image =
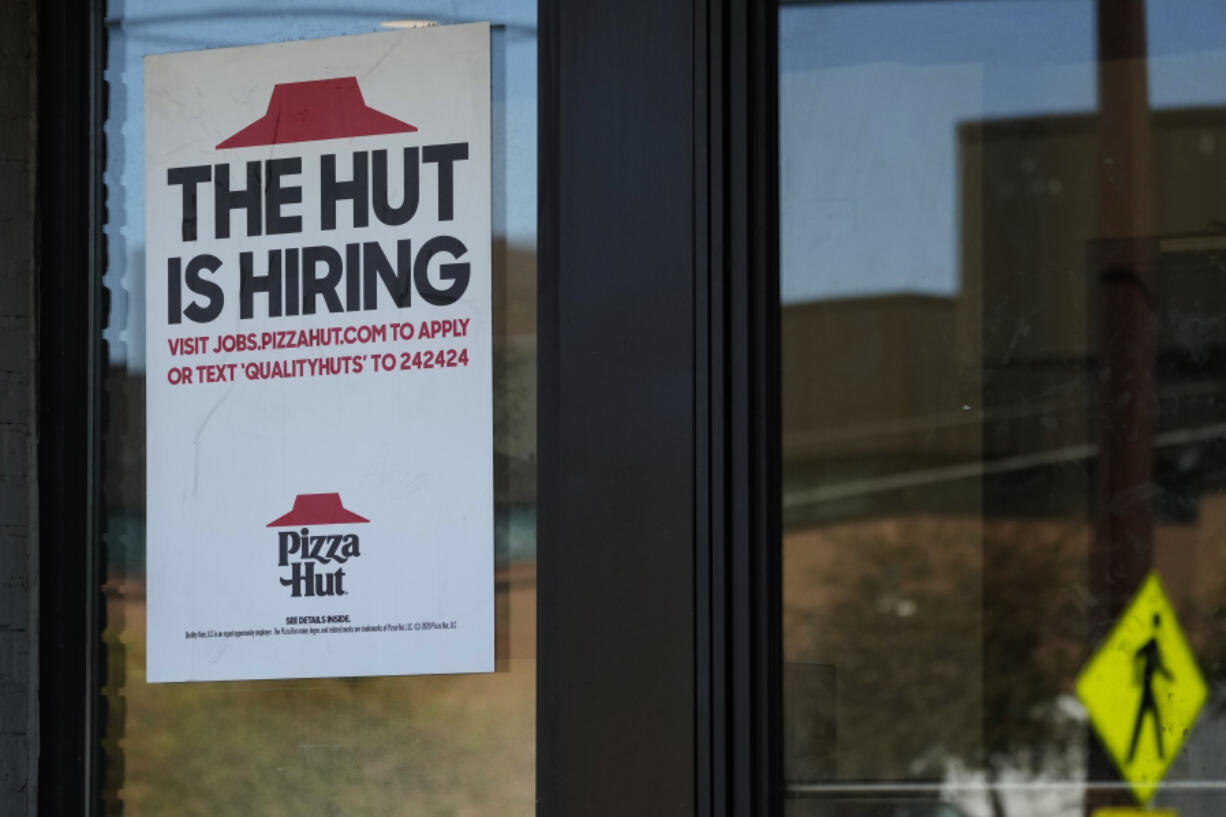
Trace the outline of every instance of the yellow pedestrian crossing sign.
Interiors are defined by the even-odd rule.
[[[1077,679],[1076,690],[1100,738],[1141,805],[1147,805],[1181,747],[1207,697],[1207,687],[1156,573],[1151,572],[1113,629]]]

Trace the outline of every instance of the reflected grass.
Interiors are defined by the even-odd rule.
[[[501,661],[496,674],[159,684],[145,683],[144,588],[108,588],[109,627],[104,635],[110,663],[106,694],[109,710],[104,748],[108,813],[137,817],[144,815],[302,817],[317,815],[438,815],[442,817],[477,817],[533,814],[535,724],[534,719],[535,661],[529,658]],[[533,586],[518,593],[535,595]]]

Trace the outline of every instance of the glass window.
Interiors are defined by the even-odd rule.
[[[534,813],[536,429],[536,4],[528,0],[365,4],[343,0],[278,3],[186,0],[114,0],[108,4],[106,161],[108,321],[104,334],[108,351],[105,442],[106,650],[107,659],[104,791],[107,813],[131,815],[314,815],[371,814],[505,815]],[[496,667],[495,674],[160,684],[145,683],[145,432],[143,56],[152,54],[477,21],[491,20],[493,217]]]
[[[1006,2],[788,2],[779,11],[782,358],[785,780],[789,815],[1060,816],[1143,800],[1188,817],[1226,810],[1221,702],[1226,691],[1226,563],[1221,534],[1226,517],[1226,305],[1220,280],[1226,268],[1226,99],[1226,8],[1216,3],[1013,0]],[[1151,575],[1163,588],[1165,602],[1138,595]],[[1103,645],[1126,658],[1095,665]]]

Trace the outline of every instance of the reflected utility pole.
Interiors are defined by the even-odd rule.
[[[1153,555],[1153,439],[1158,418],[1154,380],[1155,338],[1153,305],[1156,253],[1150,111],[1148,99],[1144,0],[1097,0],[1099,119],[1100,239],[1089,254],[1092,311],[1096,312],[1095,369],[1091,372],[1098,445],[1095,526],[1089,561],[1089,582],[1093,603],[1090,613],[1090,636],[1095,644],[1103,639],[1150,569]],[[1086,796],[1086,813],[1107,805],[1131,805],[1132,799],[1108,755],[1091,733],[1089,737],[1088,780],[1122,782],[1119,790],[1089,790]]]

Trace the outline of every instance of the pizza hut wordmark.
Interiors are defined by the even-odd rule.
[[[268,524],[270,528],[294,528],[280,531],[277,536],[278,565],[291,570],[279,580],[282,586],[289,587],[291,597],[339,596],[347,593],[344,583],[347,574],[343,566],[350,560],[361,557],[359,535],[339,526],[366,523],[370,520],[344,508],[338,493],[316,494],[299,494],[289,512]],[[316,526],[312,531],[307,525]]]
[[[369,228],[373,222],[389,226],[405,226],[417,216],[442,223],[454,221],[457,165],[470,157],[468,141],[426,145],[406,144],[399,151],[380,149],[323,154],[310,161],[294,156],[168,168],[166,184],[179,190],[181,241],[198,241],[202,216],[211,210],[212,240],[233,240],[232,221],[237,221],[239,238],[296,234],[308,232]],[[377,309],[382,294],[400,308],[410,307],[414,291],[428,304],[445,307],[457,301],[469,286],[470,266],[461,260],[468,251],[462,238],[441,231],[418,242],[403,237],[390,246],[379,241],[354,241],[268,248],[263,252],[241,251],[227,261],[212,252],[166,258],[168,322],[208,323],[220,316],[228,294],[216,274],[227,264],[237,265],[237,291],[240,319],[252,319],[258,312],[270,318],[315,314],[320,307],[331,313]],[[366,106],[355,77],[276,84],[265,116],[217,145],[218,150],[334,139],[416,132],[417,128]],[[439,261],[435,279],[429,274],[436,257]],[[391,190],[402,190],[395,202]]]

